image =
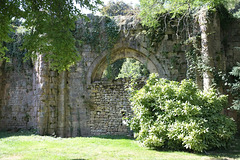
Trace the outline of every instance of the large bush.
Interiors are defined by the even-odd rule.
[[[219,148],[226,148],[230,143],[233,138],[236,131],[236,126],[233,120],[221,114],[221,112],[227,103],[227,96],[219,95],[212,89],[206,93],[198,89],[194,83],[190,80],[183,80],[181,83],[164,79],[158,79],[156,74],[151,74],[145,86],[139,90],[132,90],[131,103],[134,112],[134,116],[130,121],[130,128],[134,131],[137,138],[143,145],[149,147],[177,149],[188,149],[201,152],[207,150]]]

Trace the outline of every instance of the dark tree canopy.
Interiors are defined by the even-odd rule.
[[[92,10],[97,10],[96,6],[102,3],[101,0],[90,0],[92,1],[84,0],[1,0],[0,11],[0,61],[5,57],[5,53],[7,49],[5,44],[10,41],[9,34],[11,31],[11,24],[12,20],[17,19],[23,19],[23,24],[28,31],[24,39],[23,49],[25,47],[28,51],[27,58],[33,57],[39,54],[45,54],[47,59],[47,60],[51,61],[51,67],[56,70],[61,71],[67,69],[80,58],[78,54],[75,45],[75,40],[73,36],[71,31],[75,29],[75,21],[80,17],[85,15],[76,7],[75,3],[81,6],[79,8],[86,8]]]

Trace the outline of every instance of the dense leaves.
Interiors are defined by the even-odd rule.
[[[15,20],[12,24],[12,30],[9,36],[12,40],[9,42],[5,44],[6,48],[7,48],[5,60],[6,58],[7,62],[11,60],[13,63],[13,61],[17,61],[16,65],[17,65],[16,67],[18,71],[23,67],[24,58],[26,53],[27,53],[26,49],[22,49],[23,41],[24,37],[26,34],[26,30],[22,25],[21,26],[22,22],[18,20]],[[30,61],[29,61],[27,62],[32,62]]]
[[[158,23],[158,16],[164,13],[168,13],[172,15],[172,17],[177,17],[175,16],[181,15],[181,18],[185,18],[186,16],[197,12],[199,9],[204,7],[208,9],[213,9],[220,5],[224,5],[225,7],[229,9],[234,8],[234,7],[238,2],[238,0],[188,0],[190,1],[182,0],[140,0],[141,12],[140,14],[143,24],[148,26],[155,27]],[[148,11],[152,10],[151,11],[151,12]]]
[[[11,20],[15,18],[24,18],[24,25],[29,31],[25,38],[24,42],[24,46],[28,51],[27,57],[29,58],[37,55],[38,54],[45,54],[47,59],[52,62],[51,65],[52,68],[59,71],[67,69],[80,58],[77,53],[75,45],[75,40],[72,34],[71,30],[75,29],[75,22],[79,16],[83,16],[80,10],[76,8],[75,3],[79,4],[83,8],[87,8],[91,10],[96,9],[96,5],[102,2],[99,0],[93,0],[89,1],[83,0],[33,0],[12,0],[10,1],[6,0],[2,0],[0,8],[0,20],[1,18],[0,27],[0,52],[1,56],[0,58],[4,58],[4,55],[7,49],[6,48],[5,43],[10,41],[9,34],[11,30]]]
[[[149,72],[145,64],[143,64],[137,60],[136,60],[132,58],[127,58],[125,59],[120,59],[109,65],[109,67],[104,70],[102,78],[114,79],[125,78],[129,78],[134,79],[142,77],[147,77],[149,76]],[[107,69],[110,68],[110,71]]]
[[[7,51],[6,42],[10,42],[11,40],[11,39],[8,34],[12,29],[11,25],[10,24],[13,16],[14,17],[19,18],[22,13],[20,9],[19,10],[20,2],[18,1],[11,1],[3,0],[1,1],[0,10],[0,60],[5,58],[5,52]]]
[[[237,110],[240,111],[240,62],[239,64],[238,62],[236,67],[235,65],[230,73],[230,76],[231,74],[234,78],[234,82],[230,83],[230,92],[233,96],[234,97],[233,101],[233,105],[232,108]]]
[[[109,3],[102,8],[101,13],[104,15],[111,16],[126,15],[130,13],[132,10],[133,12],[133,8],[132,6],[127,4],[122,1],[112,2],[114,1],[109,1]]]
[[[183,80],[181,83],[164,79],[158,79],[156,74],[151,74],[149,79],[144,87],[138,91],[133,89],[132,91],[131,104],[134,112],[134,116],[130,121],[130,126],[135,133],[138,140],[144,145],[149,147],[177,149],[188,149],[201,152],[205,150],[228,147],[236,131],[236,127],[234,121],[220,113],[227,103],[227,96],[219,95],[212,89],[207,92],[203,92],[197,88],[195,84],[190,80]]]
[[[126,78],[124,77],[131,78],[137,78],[145,76],[148,77],[149,73],[148,69],[145,67],[147,66],[138,61],[134,59],[130,58],[126,58],[126,60],[123,64],[121,68],[120,72],[117,77],[118,78]]]
[[[119,74],[123,64],[125,61],[125,59],[120,59],[118,60],[113,63],[109,65],[108,66],[104,71],[102,77],[104,79],[116,79],[114,78],[118,77]]]
[[[120,16],[118,15],[125,16],[134,15],[138,15],[138,14],[140,11],[139,5],[132,6],[134,5],[127,3],[126,3],[123,1],[122,0],[114,2],[115,1],[111,0],[107,3],[109,4],[104,5],[102,9],[101,10],[101,14],[107,16]]]

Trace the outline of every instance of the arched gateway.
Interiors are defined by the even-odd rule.
[[[118,59],[129,58],[133,58],[137,60],[146,65],[150,73],[163,73],[161,66],[154,56],[149,56],[141,52],[131,48],[127,47],[120,47],[122,48],[113,49],[111,54],[102,54],[95,58],[95,59],[89,68],[87,74],[87,82],[89,89],[89,95],[90,93],[89,101],[91,104],[91,108],[89,111],[89,116],[90,132],[91,135],[127,135],[131,133],[128,127],[127,127],[123,118],[128,115],[133,114],[128,100],[128,94],[125,88],[126,80],[122,79],[107,81],[101,80],[103,72],[107,67],[109,63],[107,59],[110,56],[110,64],[118,60]]]

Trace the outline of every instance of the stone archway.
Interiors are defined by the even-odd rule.
[[[132,115],[132,111],[128,98],[129,97],[128,92],[124,89],[127,81],[126,79],[121,79],[109,81],[105,81],[101,79],[103,72],[107,67],[109,63],[107,57],[110,56],[110,64],[120,59],[127,58],[133,58],[146,65],[150,73],[158,73],[162,78],[164,74],[163,69],[157,60],[154,55],[148,56],[148,55],[134,49],[126,47],[122,47],[112,51],[111,55],[104,53],[96,58],[91,65],[88,70],[87,79],[89,91],[90,98],[89,98],[92,103],[91,109],[89,109],[88,114],[88,122],[90,131],[90,135],[127,135],[131,134],[130,130],[123,120],[123,117],[126,116]],[[143,83],[144,79],[141,83]]]
[[[107,67],[108,63],[107,60],[107,56],[110,56],[110,63],[112,63],[118,60],[118,59],[127,58],[133,58],[139,61],[144,64],[146,64],[147,68],[148,69],[150,73],[158,73],[160,77],[164,77],[164,74],[162,73],[165,73],[162,67],[154,56],[155,55],[148,55],[131,48],[118,48],[120,49],[113,50],[113,52],[109,55],[106,53],[99,56],[94,60],[92,64],[89,68],[87,76],[87,81],[88,85],[95,81],[97,81],[101,79],[103,72]]]

